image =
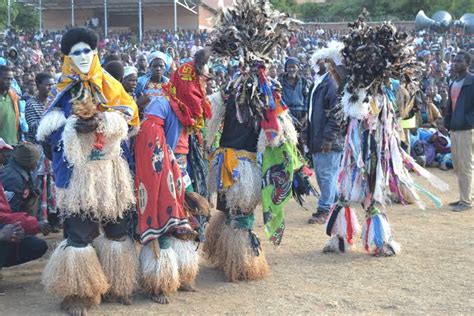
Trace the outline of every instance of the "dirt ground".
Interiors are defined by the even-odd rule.
[[[171,304],[159,306],[140,294],[135,295],[134,305],[103,304],[91,311],[91,315],[214,314],[419,314],[474,314],[474,210],[455,214],[446,206],[436,209],[429,206],[426,210],[419,210],[412,206],[393,205],[388,211],[395,237],[402,246],[402,254],[391,258],[373,258],[364,252],[359,241],[355,252],[344,254],[322,254],[321,250],[328,239],[322,225],[308,225],[306,221],[310,214],[291,201],[286,209],[287,219],[287,229],[282,245],[276,248],[263,241],[271,272],[265,280],[255,282],[227,283],[220,272],[201,259],[201,270],[196,283],[199,291],[195,293],[179,293],[171,297]],[[2,284],[7,294],[0,298],[0,315],[61,315],[59,308],[60,299],[45,293],[40,283],[40,275],[48,256],[40,260],[14,268],[4,269]],[[440,194],[446,204],[458,198],[457,184],[454,173],[431,170],[450,184],[449,192]],[[59,234],[47,238],[51,245],[60,239]],[[261,215],[256,232],[263,236]],[[359,221],[363,218],[363,213],[358,209]],[[317,202],[311,198],[311,206]]]

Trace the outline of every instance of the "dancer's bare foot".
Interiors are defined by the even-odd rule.
[[[88,314],[88,310],[92,305],[92,299],[88,298],[83,298],[75,296],[68,296],[70,297],[65,297],[61,303],[61,309],[65,311],[71,316],[87,316]]]
[[[179,291],[188,292],[196,292],[197,290],[194,286],[188,283],[181,283],[180,287],[178,289]]]
[[[152,294],[151,297],[152,301],[153,301],[159,304],[168,304],[169,302],[168,298],[167,297],[163,292],[156,294]]]
[[[133,302],[130,296],[120,296],[109,294],[107,294],[103,296],[103,300],[104,302],[113,303],[119,303],[125,305],[132,305]]]

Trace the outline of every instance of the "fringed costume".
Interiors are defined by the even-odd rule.
[[[208,123],[206,131],[206,143],[211,147],[221,126],[222,130],[218,148],[211,154],[210,160],[208,188],[210,192],[217,192],[217,208],[220,212],[212,217],[206,232],[206,241],[204,249],[211,262],[221,268],[229,281],[261,279],[267,275],[268,267],[260,241],[253,230],[255,219],[254,211],[258,204],[262,203],[264,215],[265,233],[274,245],[280,244],[285,226],[283,208],[287,200],[291,197],[294,173],[301,168],[302,164],[296,150],[297,135],[285,105],[281,101],[279,87],[268,81],[265,64],[270,61],[269,54],[277,45],[286,32],[291,28],[291,20],[272,9],[266,1],[241,0],[219,14],[212,40],[212,49],[216,54],[239,59],[241,64],[240,72],[222,93],[213,94],[210,98],[213,116]]]
[[[102,296],[128,304],[136,285],[138,260],[132,240],[128,236],[127,213],[135,202],[133,184],[127,163],[121,156],[121,142],[126,139],[129,126],[139,126],[136,104],[117,81],[101,68],[97,54],[93,50],[97,44],[97,37],[92,31],[82,28],[76,28],[63,35],[62,48],[64,54],[69,54],[70,47],[78,42],[89,47],[83,50],[82,55],[91,55],[91,64],[87,73],[83,73],[69,56],[65,56],[62,71],[62,77],[53,96],[48,110],[38,126],[37,139],[51,149],[57,196],[57,204],[64,219],[64,232],[66,239],[58,245],[44,269],[42,281],[46,290],[64,298],[61,307],[71,314],[82,313],[90,307],[100,303]],[[105,234],[99,234],[101,225]]]
[[[191,62],[183,65],[175,71],[169,83],[163,86],[164,95],[153,99],[145,109],[144,120],[137,136],[135,145],[136,177],[140,238],[143,245],[140,256],[141,283],[144,290],[155,301],[163,304],[168,302],[167,296],[181,288],[191,290],[199,268],[198,262],[199,258],[195,241],[201,229],[202,220],[208,216],[209,205],[205,199],[196,193],[186,191],[192,188],[187,171],[186,156],[189,150],[189,132],[194,129],[198,130],[204,119],[210,117],[210,104],[202,90],[199,76],[196,72],[194,64]]]
[[[413,95],[416,90],[418,77],[422,70],[409,46],[406,34],[399,32],[389,22],[372,29],[360,19],[351,25],[351,33],[344,38],[344,47],[341,52],[349,75],[341,99],[341,104],[348,123],[344,151],[338,178],[338,190],[339,200],[332,208],[326,224],[326,232],[331,238],[324,249],[325,252],[343,252],[349,249],[360,230],[354,210],[349,207],[354,203],[360,203],[366,212],[366,216],[362,230],[363,246],[369,254],[385,256],[395,255],[400,252],[400,246],[395,242],[384,207],[391,202],[398,202],[404,204],[415,203],[421,208],[425,206],[417,193],[425,194],[437,207],[441,206],[441,201],[415,182],[409,174],[409,169],[425,177],[439,190],[447,190],[447,185],[416,164],[400,145],[400,109],[397,104],[401,83]]]

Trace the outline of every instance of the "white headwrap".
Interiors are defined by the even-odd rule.
[[[124,69],[124,73],[123,78],[125,78],[130,75],[133,74],[137,75],[138,73],[137,69],[133,66],[126,66]]]

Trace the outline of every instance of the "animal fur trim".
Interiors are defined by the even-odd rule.
[[[206,144],[209,148],[213,144],[224,119],[225,113],[226,108],[220,91],[215,93],[214,93],[208,97],[211,104],[212,117],[207,121],[206,128],[206,134],[205,136]]]
[[[108,294],[117,297],[127,298],[131,296],[137,285],[138,267],[138,258],[133,241],[128,237],[123,241],[116,241],[108,239],[105,235],[101,235],[95,239],[93,245],[96,248],[98,256],[105,274],[109,282],[110,286]]]
[[[40,122],[37,130],[36,139],[41,142],[46,140],[51,133],[57,130],[66,124],[66,119],[64,113],[60,110],[52,110],[43,117]]]
[[[209,260],[213,264],[218,264],[218,258],[217,253],[219,252],[218,245],[221,238],[221,234],[224,227],[226,218],[224,213],[218,210],[217,213],[213,214],[210,220],[205,232],[206,242],[204,243],[203,250]]]
[[[336,236],[332,236],[328,241],[324,247],[323,249],[323,253],[343,253],[351,250],[354,246],[349,244],[345,238],[343,238]],[[342,248],[341,250],[341,246],[342,244]]]
[[[142,247],[140,254],[139,261],[140,261],[141,281],[141,285],[144,291],[150,294],[157,295],[162,293],[166,295],[177,291],[180,285],[178,264],[176,254],[173,248],[160,249],[157,239]]]
[[[283,113],[278,118],[281,129],[277,135],[273,139],[271,142],[269,142],[265,133],[263,130],[261,130],[258,141],[257,146],[257,152],[263,154],[267,147],[273,147],[273,148],[281,146],[284,142],[289,142],[293,144],[298,144],[298,134],[294,126],[291,118],[287,110]]]
[[[261,193],[262,179],[261,168],[257,163],[244,160],[240,160],[236,170],[240,176],[235,183],[229,188],[225,192],[226,206],[231,210],[238,210],[242,212],[249,213],[253,212],[261,200]]]
[[[262,248],[257,255],[251,244],[248,230],[237,229],[233,228],[229,225],[225,224],[222,230],[220,239],[221,239],[219,255],[223,256],[217,261],[219,261],[226,277],[229,282],[256,280],[263,279],[268,273],[268,265]]]
[[[310,62],[310,63],[316,70],[318,61],[323,60],[330,58],[334,61],[336,65],[341,65],[343,57],[341,52],[345,45],[341,42],[335,41],[330,41],[327,45],[327,47],[316,50],[314,54],[312,56]]]
[[[363,89],[358,89],[352,94],[345,88],[342,95],[341,102],[343,109],[344,114],[346,118],[354,118],[361,120],[365,118],[369,113],[370,111],[370,106],[368,102],[364,102],[367,96],[367,90]]]
[[[104,127],[103,131],[106,137],[117,137],[121,140],[127,139],[128,129],[128,125],[124,115],[119,112],[115,111],[113,112],[103,112],[102,114]]]
[[[85,217],[89,216],[102,220],[114,220],[118,217],[122,217],[124,211],[130,208],[135,202],[132,179],[127,163],[121,156],[121,141],[127,137],[127,125],[121,114],[113,112],[105,112],[104,117],[105,124],[103,132],[105,136],[104,148],[96,154],[97,158],[94,158],[94,151],[95,133],[78,134],[75,129],[75,123],[78,119],[74,116],[68,118],[63,134],[64,152],[69,162],[75,165],[68,188],[57,188],[57,199],[58,207],[65,210],[65,215],[78,214]]]
[[[42,283],[47,291],[62,297],[76,296],[82,298],[93,298],[95,303],[99,304],[101,296],[109,290],[109,285],[94,248],[90,245],[80,248],[67,245],[67,240],[63,240],[56,248],[50,258],[43,271],[42,278]]]
[[[129,139],[137,135],[140,130],[140,128],[136,126],[137,127],[130,127],[130,128],[128,132],[127,138],[129,138]]]
[[[179,277],[180,283],[184,283],[192,285],[196,279],[199,269],[199,255],[196,246],[194,242],[190,240],[181,240],[170,236],[171,247],[175,252],[177,257],[177,261],[179,269]]]

